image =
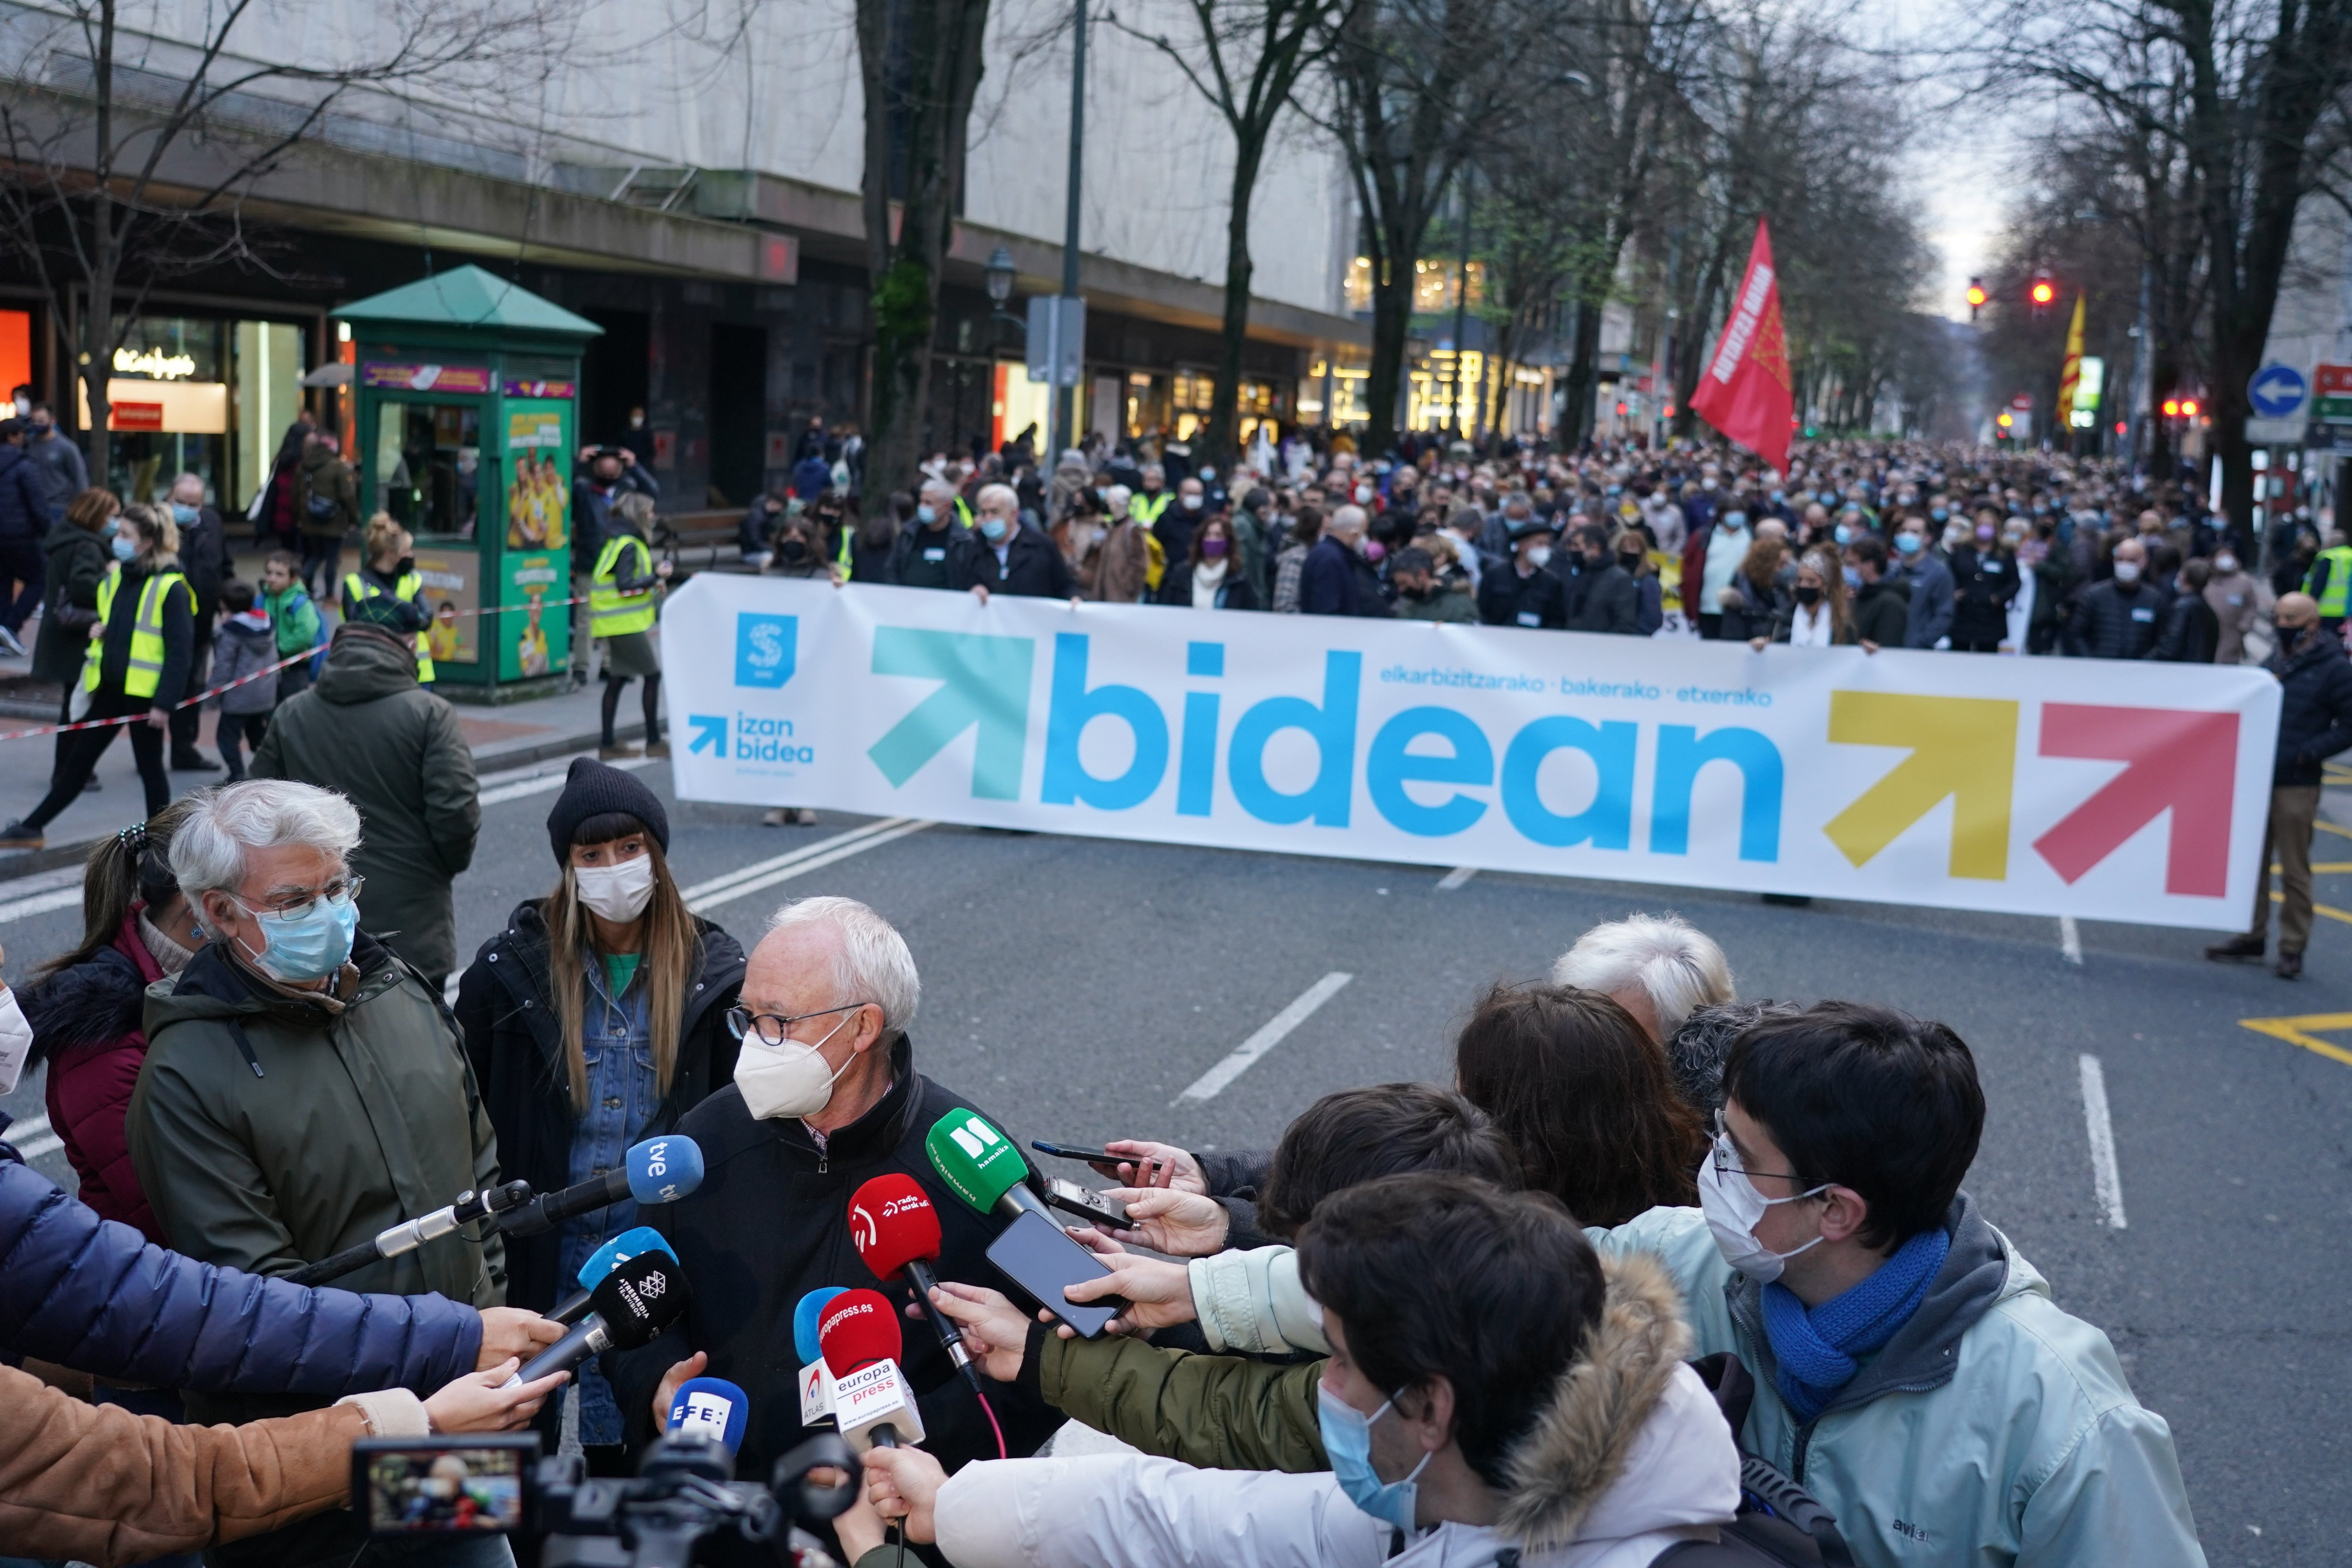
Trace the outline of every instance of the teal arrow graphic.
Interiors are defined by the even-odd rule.
[[[689,756],[709,750],[723,760],[727,754],[727,739],[728,719],[725,716],[689,715],[689,721],[694,732],[689,747]]]
[[[981,800],[1019,800],[1034,646],[1032,639],[958,633],[899,627],[877,628],[872,664],[873,674],[933,679],[943,683],[869,748],[868,755],[894,788],[900,787],[944,747],[973,725],[979,726],[971,793]]]

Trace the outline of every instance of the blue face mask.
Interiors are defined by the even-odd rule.
[[[335,974],[351,955],[357,921],[356,904],[349,895],[332,901],[317,897],[302,914],[293,915],[247,909],[263,935],[267,947],[254,959],[259,968],[274,978],[289,983],[321,980]]]
[[[1949,514],[1948,508],[1942,507],[1936,507],[1931,509],[1931,517],[1936,521],[1940,522],[1948,519]]]
[[[186,527],[194,524],[199,517],[198,508],[194,506],[173,502],[171,507],[175,523],[183,527]]]
[[[138,554],[136,543],[127,537],[118,533],[111,538],[111,551],[117,560],[125,563],[132,561]]]
[[[1847,524],[1840,523],[1833,528],[1833,537],[1837,544],[1843,546],[1852,542],[1853,537],[1853,530]]]
[[[992,543],[1002,540],[1007,532],[1007,526],[1002,518],[987,517],[981,519],[980,528],[984,537]]]
[[[1337,1482],[1351,1502],[1366,1514],[1409,1533],[1415,1529],[1417,1479],[1433,1457],[1427,1451],[1410,1475],[1396,1482],[1381,1483],[1372,1465],[1370,1455],[1370,1426],[1394,1406],[1393,1396],[1369,1417],[1360,1413],[1318,1383],[1319,1427]]]
[[[1906,532],[1895,535],[1895,542],[1897,552],[1908,556],[1918,553],[1922,547],[1922,541],[1917,535]]]
[[[1864,584],[1858,569],[1849,566],[1843,569],[1843,575],[1849,592],[1858,592]]]
[[[916,510],[919,522],[928,525],[936,521],[938,514],[935,507],[928,504],[920,504]]]

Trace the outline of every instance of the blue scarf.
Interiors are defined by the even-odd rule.
[[[1858,1370],[1856,1357],[1881,1350],[1918,1308],[1947,1260],[1951,1239],[1940,1226],[1911,1237],[1869,1277],[1833,1299],[1810,1309],[1787,1287],[1775,1281],[1761,1290],[1764,1324],[1777,1364],[1775,1381],[1784,1401],[1802,1422],[1811,1422]]]

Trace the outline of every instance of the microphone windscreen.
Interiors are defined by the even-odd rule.
[[[793,1318],[793,1333],[797,1359],[803,1367],[819,1360],[822,1354],[818,1337],[821,1318],[825,1307],[845,1291],[842,1287],[824,1287],[806,1293],[796,1306]]]
[[[899,1276],[909,1261],[937,1260],[943,1238],[937,1211],[918,1182],[908,1175],[895,1172],[876,1176],[861,1186],[853,1196],[849,1214],[851,1238],[865,1265],[880,1281]]]
[[[626,1351],[647,1343],[684,1313],[690,1296],[685,1275],[676,1260],[663,1252],[646,1252],[616,1265],[590,1293],[594,1314],[603,1321],[613,1347]]]
[[[829,1370],[837,1379],[877,1361],[898,1360],[903,1341],[892,1304],[878,1292],[868,1290],[845,1291],[827,1306],[819,1322],[819,1347]]]
[[[740,1386],[720,1378],[697,1377],[681,1384],[673,1398],[667,1419],[667,1433],[673,1435],[717,1438],[731,1454],[740,1448],[748,1414],[748,1396]]]
[[[632,1196],[639,1204],[659,1204],[673,1201],[694,1192],[702,1182],[705,1172],[703,1156],[693,1139],[674,1134],[646,1139],[628,1149],[626,1156],[627,1178]]]
[[[676,1255],[668,1241],[651,1227],[635,1227],[612,1239],[597,1249],[583,1265],[574,1279],[581,1289],[592,1291],[615,1266],[632,1257],[649,1251],[659,1251],[675,1259]]]
[[[1027,1168],[1015,1145],[976,1113],[959,1109],[941,1118],[926,1134],[926,1153],[935,1171],[956,1196],[979,1213],[990,1213],[1003,1195],[1027,1177]]]

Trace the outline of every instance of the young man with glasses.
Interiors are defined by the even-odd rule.
[[[612,1382],[633,1448],[660,1430],[676,1386],[697,1375],[729,1379],[748,1393],[752,1417],[736,1458],[738,1475],[761,1475],[807,1435],[801,1425],[792,1320],[800,1300],[812,1290],[877,1285],[898,1301],[910,1300],[907,1281],[875,1282],[850,1239],[850,1196],[869,1178],[891,1173],[911,1176],[929,1194],[942,1230],[940,1277],[977,1281],[997,1278],[984,1253],[1003,1225],[948,1195],[925,1155],[925,1135],[950,1113],[980,1109],[915,1071],[908,1031],[920,999],[920,979],[903,937],[873,909],[847,898],[815,897],[785,904],[750,956],[730,1024],[740,1040],[732,1082],[688,1112],[676,1129],[701,1148],[707,1175],[696,1193],[640,1215],[668,1239],[694,1291],[688,1313],[652,1343],[619,1357]],[[907,1320],[900,1364],[919,1403],[927,1446],[950,1467],[1000,1453],[990,1418],[955,1372],[931,1326]],[[1063,1420],[1032,1390],[1006,1389],[990,1394],[1007,1453],[1031,1454]]]

